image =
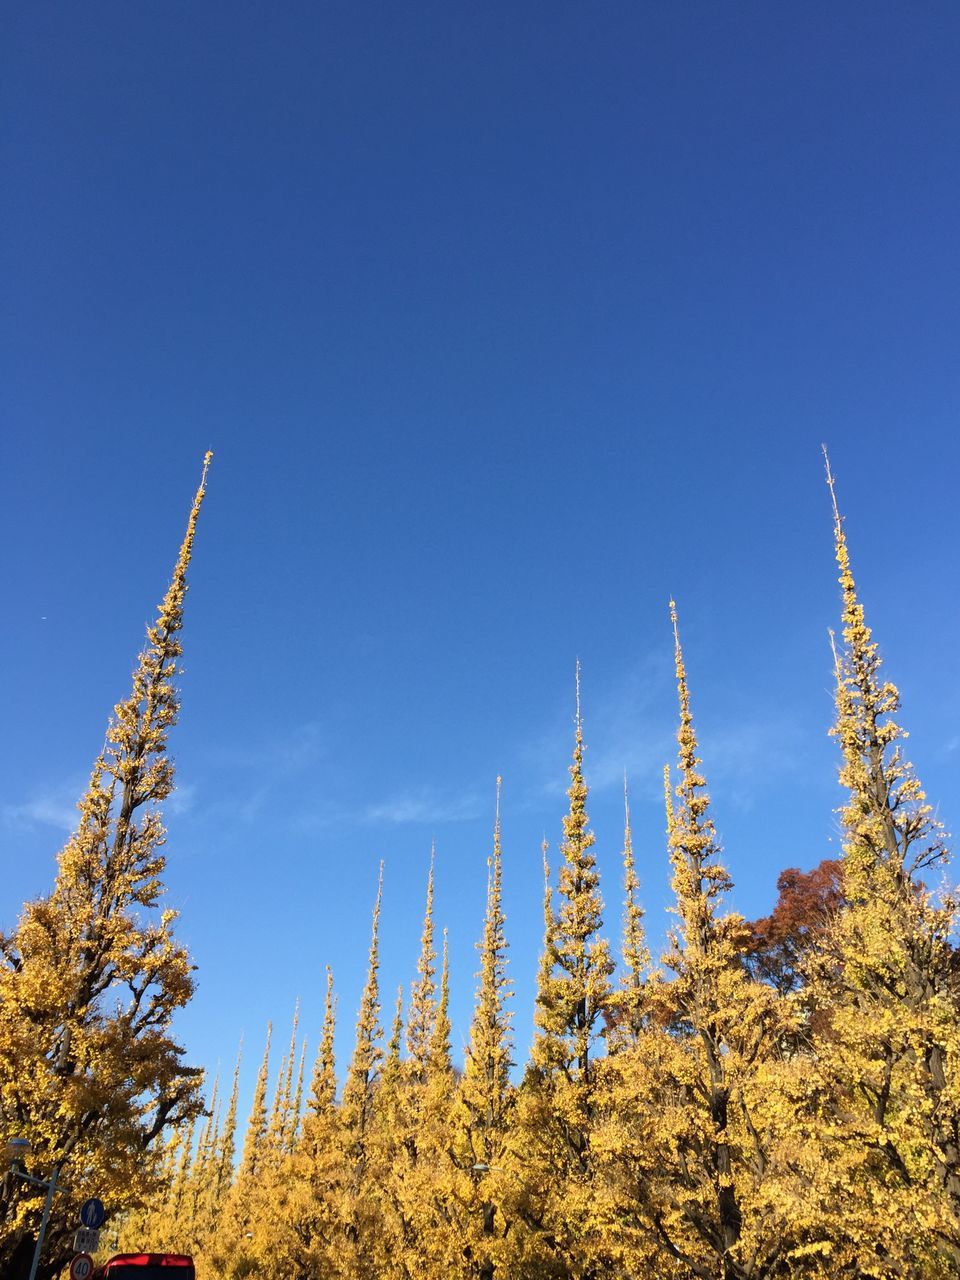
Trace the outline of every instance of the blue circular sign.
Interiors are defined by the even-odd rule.
[[[102,1201],[97,1198],[90,1198],[84,1202],[80,1210],[80,1221],[83,1226],[90,1229],[97,1230],[103,1225],[105,1218],[105,1208]]]

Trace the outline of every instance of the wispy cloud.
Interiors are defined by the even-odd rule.
[[[182,816],[188,814],[194,809],[197,797],[198,787],[194,784],[182,784],[177,786],[172,794],[164,803],[164,807],[169,814],[176,816]]]
[[[292,726],[287,730],[251,744],[223,743],[207,750],[205,759],[207,764],[218,770],[255,773],[261,777],[278,778],[291,776],[312,765],[324,752],[326,745],[322,724],[312,719]]]
[[[669,678],[669,661],[658,651],[640,660],[613,683],[592,692],[587,671],[583,703],[586,745],[585,766],[590,786],[596,790],[623,785],[624,769],[634,781],[658,777],[664,761],[672,754],[672,735],[659,710]],[[554,717],[552,723],[532,739],[522,751],[533,776],[541,775],[537,790],[540,795],[560,795],[569,784],[565,770],[557,768],[561,754],[566,761],[573,731],[573,690],[571,686],[569,703]]]
[[[204,822],[249,825],[258,817],[267,803],[306,771],[314,768],[328,748],[320,722],[311,720],[290,726],[287,730],[251,743],[221,743],[205,750],[202,763],[204,778],[204,803],[197,803],[195,795],[188,787],[187,808]],[[294,825],[304,827],[327,825],[315,812],[294,820]]]
[[[787,716],[771,715],[698,729],[699,749],[708,786],[739,809],[748,810],[753,807],[759,789],[771,779],[797,774],[805,767],[804,739],[800,726]],[[656,733],[645,732],[639,724],[632,735],[605,739],[602,748],[590,763],[590,783],[596,789],[622,785],[625,769],[634,789],[649,799],[660,799],[663,765],[676,763],[677,743],[673,729],[660,728]]]
[[[587,682],[584,705],[586,747],[585,770],[592,791],[622,787],[625,771],[634,796],[658,802],[662,794],[662,769],[676,760],[676,706],[673,688],[672,654],[659,651],[645,657],[619,679],[592,696]],[[744,811],[753,807],[759,789],[772,778],[796,774],[805,770],[810,750],[799,718],[779,707],[722,724],[698,719],[697,726],[708,785],[724,795],[725,801]],[[557,715],[549,732],[540,733],[528,746],[525,753],[541,776],[540,794],[560,794],[568,784],[565,773],[557,769],[557,744],[572,716],[572,705],[563,717]]]
[[[420,825],[434,827],[472,820],[481,815],[483,807],[478,793],[470,788],[461,792],[446,791],[426,785],[419,785],[395,791],[379,801],[353,806],[330,800],[317,801],[292,816],[291,825],[298,830],[305,831],[347,826],[366,826],[371,827]]]
[[[5,827],[23,829],[41,826],[52,827],[68,834],[76,829],[79,820],[77,801],[84,791],[85,781],[76,777],[37,790],[20,803],[5,803],[0,806],[0,816]]]
[[[270,786],[265,784],[256,786],[237,795],[223,796],[194,810],[205,822],[232,825],[239,824],[245,826],[253,822],[261,812],[270,793]]]
[[[475,819],[481,814],[480,797],[470,792],[454,795],[445,795],[429,787],[422,787],[398,793],[383,801],[369,806],[360,814],[360,820],[367,825],[405,825],[409,824],[440,825]]]
[[[205,821],[237,821],[245,825],[254,821],[270,798],[275,788],[313,766],[326,749],[322,728],[317,721],[307,721],[291,727],[289,731],[251,746],[224,745],[206,753],[203,760],[204,774],[200,784],[181,782],[161,807],[169,818],[198,817]],[[79,820],[77,802],[84,792],[89,779],[78,776],[36,787],[24,800],[0,802],[0,825],[8,829],[53,828],[68,834],[76,830]],[[226,774],[235,776],[227,794],[220,794],[220,778]]]
[[[0,804],[0,821],[5,827],[19,829],[50,827],[69,834],[77,829],[79,822],[77,803],[88,785],[88,780],[77,777],[35,790],[22,802]],[[194,785],[184,785],[177,788],[161,807],[172,816],[181,816],[191,812],[196,803],[197,789]]]
[[[808,758],[806,739],[799,723],[785,715],[772,714],[767,717],[757,717],[725,725],[711,731],[701,745],[705,772],[709,783],[723,787],[725,798],[740,810],[747,811],[753,809],[758,791],[772,779],[802,773]]]

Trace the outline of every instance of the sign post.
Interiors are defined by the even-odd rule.
[[[47,1191],[41,1220],[30,1270],[29,1280],[36,1280],[43,1242],[49,1220],[53,1198],[57,1185],[58,1176],[60,1171],[59,1166],[55,1165],[52,1172],[50,1180],[46,1184]],[[42,1180],[29,1177],[28,1180],[43,1185]],[[75,1280],[86,1280],[86,1277],[76,1277]]]

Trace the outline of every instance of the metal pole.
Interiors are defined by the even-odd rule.
[[[60,1167],[55,1165],[48,1185],[44,1208],[28,1280],[36,1280],[42,1246],[49,1219],[53,1197],[55,1192]]]

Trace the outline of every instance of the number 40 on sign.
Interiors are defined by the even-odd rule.
[[[93,1260],[89,1254],[85,1253],[79,1253],[72,1260],[69,1271],[70,1280],[89,1280],[93,1272]]]

